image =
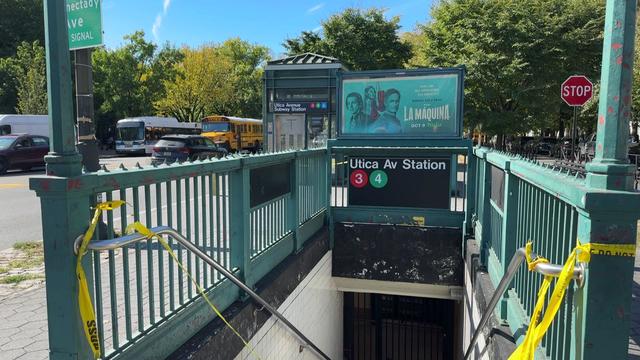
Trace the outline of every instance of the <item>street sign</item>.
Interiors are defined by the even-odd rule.
[[[561,98],[570,106],[583,106],[593,95],[593,84],[587,77],[580,75],[572,75],[563,82],[561,86]]]
[[[66,0],[66,5],[69,41],[69,50],[76,50],[101,46],[103,42],[102,31],[101,0]]]
[[[406,158],[394,157],[382,158],[362,157],[354,157],[349,159],[349,180],[348,201],[350,206],[377,206],[449,209],[450,197],[449,191],[451,170],[451,162],[449,157]]]

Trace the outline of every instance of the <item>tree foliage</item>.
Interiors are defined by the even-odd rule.
[[[371,9],[365,10],[353,8],[348,8],[341,13],[333,15],[322,23],[322,36],[311,32],[303,32],[299,37],[285,40],[283,44],[289,55],[307,52],[312,52],[337,58],[351,70],[367,70],[401,68],[411,57],[411,46],[401,40],[398,34],[400,18],[396,16],[389,19],[385,18],[383,9]]]
[[[261,66],[268,58],[268,49],[262,46],[253,45],[239,39],[230,39],[219,45],[207,45],[196,49],[182,48],[185,55],[184,61],[175,65],[175,70],[179,74],[174,81],[165,81],[167,91],[166,96],[155,103],[156,109],[160,112],[177,118],[182,121],[198,121],[205,116],[214,114],[247,117],[261,117],[262,109],[262,70]]]
[[[2,0],[0,3],[0,39],[0,58],[12,57],[16,52],[19,45],[23,42],[29,42],[38,41],[44,45],[44,28],[43,5],[42,0]]]
[[[165,82],[173,80],[176,75],[175,65],[182,60],[183,54],[177,49],[167,44],[160,49],[154,44],[145,40],[143,31],[138,31],[130,35],[125,36],[125,46],[114,50],[100,49],[93,52],[94,87],[94,98],[98,118],[112,122],[121,118],[136,116],[151,115],[155,113],[154,102],[165,96]]]
[[[45,50],[37,40],[31,43],[23,42],[17,49],[17,53],[13,63],[14,78],[16,82],[17,98],[17,104],[16,111],[21,114],[47,114],[48,110],[47,97],[47,87],[45,55]]]
[[[594,79],[599,78],[604,22],[604,0],[532,0],[528,2],[472,0],[444,0],[432,9],[432,21],[421,28],[424,39],[417,50],[424,54],[427,66],[448,66],[465,65],[468,69],[465,86],[465,100],[467,128],[479,127],[488,134],[511,134],[537,130],[558,129],[570,117],[571,109],[564,105],[559,96],[560,85],[569,74],[580,73]]]

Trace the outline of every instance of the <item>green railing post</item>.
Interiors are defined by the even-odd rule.
[[[467,154],[466,175],[467,173],[465,196],[466,196],[465,209],[465,218],[464,235],[468,235],[472,229],[472,214],[476,214],[476,178],[478,175],[476,172],[477,165],[476,158],[471,147]]]
[[[573,359],[627,359],[632,294],[634,267],[634,257],[592,255],[586,274],[585,286],[575,292],[575,312],[574,317],[576,332]],[[578,239],[583,243],[591,242],[596,243],[635,244],[637,217],[634,213],[602,209],[596,212],[591,211],[587,214],[581,212],[578,219]]]
[[[587,193],[582,201],[585,210],[581,211],[578,221],[578,238],[582,243],[635,244],[638,213],[632,199],[634,166],[630,165],[627,156],[627,147],[631,109],[631,99],[636,18],[636,1],[618,0],[607,0],[606,8],[602,69],[595,160],[586,165],[587,175],[586,179]],[[589,263],[584,288],[576,292],[576,311],[575,315],[576,335],[573,359],[618,359],[627,358],[634,262],[634,257],[594,255]],[[616,195],[616,201],[593,200],[603,189],[622,191],[622,193],[607,193],[609,199]]]
[[[632,190],[633,183],[634,166],[629,164],[628,155],[628,146],[629,124],[631,113],[631,95],[633,79],[633,71],[636,16],[636,2],[624,0],[607,0],[604,37],[603,54],[596,142],[594,160],[586,165],[588,186],[601,189],[624,190]]]
[[[510,171],[510,161],[506,161],[504,169],[505,176],[503,210],[503,217],[501,233],[502,237],[501,242],[501,255],[502,275],[506,272],[508,265],[518,246],[515,239],[518,215],[518,205],[517,203],[519,187],[519,183],[516,176]],[[500,315],[503,320],[507,320],[507,294],[506,292],[500,304]]]
[[[491,165],[487,160],[487,153],[483,152],[481,155],[483,160],[480,169],[482,173],[480,187],[481,185],[479,203],[476,205],[483,208],[482,214],[482,218],[478,219],[481,224],[481,232],[480,236],[481,240],[480,247],[480,259],[482,264],[487,265],[488,263],[488,251],[491,241],[491,206],[490,202],[491,194]]]
[[[251,256],[251,248],[250,219],[249,215],[250,207],[250,170],[241,161],[242,165],[241,169],[231,172],[229,176],[229,208],[231,267],[240,269],[240,279],[244,281],[247,286],[251,287],[256,283],[252,276],[250,264]]]
[[[68,43],[65,3],[60,1],[44,0],[47,65],[48,108],[50,131],[50,152],[45,158],[48,176],[30,178],[30,189],[35,190],[41,201],[46,283],[50,359],[84,359],[91,358],[92,354],[84,334],[78,308],[78,290],[75,272],[76,268],[76,257],[74,253],[74,240],[87,229],[90,205],[90,177],[82,177],[81,158],[75,148],[74,123],[70,58]],[[83,264],[92,289],[91,256],[85,256]]]
[[[300,211],[299,204],[299,186],[298,182],[303,179],[306,179],[307,174],[303,175],[298,179],[298,171],[303,161],[298,157],[296,152],[296,155],[292,161],[290,169],[291,169],[290,176],[290,182],[291,186],[289,203],[287,211],[288,215],[287,223],[290,224],[292,233],[294,237],[294,253],[301,249],[303,245],[299,233]],[[309,185],[304,183],[303,182],[302,186]],[[303,169],[303,171],[308,171],[308,169]]]

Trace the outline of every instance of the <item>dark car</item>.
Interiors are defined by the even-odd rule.
[[[194,135],[165,135],[154,146],[152,154],[152,164],[170,163],[178,161],[179,162],[191,160],[215,158],[219,158],[228,154],[227,150],[218,146],[212,141],[204,136]]]
[[[33,167],[44,166],[44,157],[49,151],[49,141],[47,137],[41,136],[29,135],[13,134],[0,136],[0,175],[5,173],[10,169],[19,169],[28,170]]]

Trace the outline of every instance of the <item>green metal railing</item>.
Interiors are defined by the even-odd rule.
[[[563,264],[579,238],[583,242],[588,242],[594,230],[579,220],[599,215],[612,204],[604,201],[604,197],[623,196],[621,192],[590,190],[583,178],[546,165],[509,154],[483,148],[475,148],[477,178],[475,235],[481,249],[481,261],[485,265],[494,286],[498,285],[506,270],[512,254],[519,248],[523,248],[528,241],[532,241],[534,251],[555,264]],[[586,289],[579,289],[571,286],[555,319],[538,350],[537,357],[551,359],[568,359],[581,358],[587,354],[581,347],[588,340],[582,327],[588,318],[575,309],[594,295]],[[496,309],[496,315],[508,323],[516,339],[521,341],[529,322],[543,277],[526,269],[523,265],[516,274],[506,294]],[[596,257],[587,272],[586,281],[597,281],[604,277],[611,279],[627,278],[633,271],[633,261],[616,259],[624,262],[624,266],[613,267],[606,271],[595,264],[612,259]],[[601,306],[628,306],[631,295],[631,287],[611,292],[611,302]],[[626,354],[627,338],[613,351]],[[602,202],[591,202],[587,200],[592,196],[601,198]]]
[[[111,239],[121,235],[128,225],[138,220],[148,227],[167,226],[175,229],[197,247],[230,271],[238,275],[248,286],[252,286],[290,254],[300,249],[304,242],[324,226],[327,205],[326,186],[326,149],[318,149],[200,161],[172,165],[126,168],[83,175],[75,179],[65,179],[67,189],[79,191],[89,198],[88,204],[98,201],[124,200],[128,205],[102,215],[103,226],[99,226],[93,239]],[[143,350],[146,358],[163,358],[192,336],[215,316],[204,304],[195,287],[175,262],[157,242],[146,241],[133,244],[119,250],[91,251],[85,258],[89,258],[87,276],[90,281],[104,358],[138,358]],[[224,309],[239,297],[239,292],[219,273],[186,248],[170,240],[169,244],[196,280],[209,294],[219,308]],[[291,184],[289,192],[251,208],[249,198],[252,186],[261,187],[250,179],[251,170],[279,164],[289,164]],[[32,187],[43,197],[51,191],[47,177],[33,181]],[[88,220],[91,211],[88,206],[85,210]],[[75,276],[65,280],[75,282]],[[49,297],[58,295],[48,292]]]

